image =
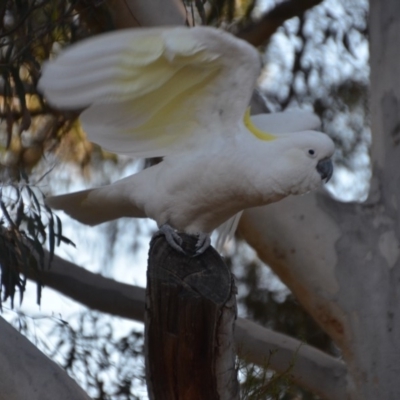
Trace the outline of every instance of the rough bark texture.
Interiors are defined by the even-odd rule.
[[[71,379],[65,371],[44,355],[27,339],[8,324],[4,319],[0,317],[0,400],[86,400],[90,400],[86,393]]]
[[[150,249],[147,274],[145,343],[146,355],[146,371],[149,395],[150,399],[176,399],[185,400],[220,399],[233,400],[239,398],[239,388],[235,366],[235,353],[233,343],[233,329],[236,316],[236,290],[232,275],[216,251],[210,247],[205,253],[198,257],[187,256],[177,252],[170,247],[163,236],[158,236],[152,241]],[[184,234],[184,249],[192,254],[197,239]]]

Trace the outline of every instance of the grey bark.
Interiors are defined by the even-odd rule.
[[[271,266],[325,331],[333,338],[341,349],[349,372],[346,398],[361,400],[400,399],[400,340],[400,300],[398,294],[398,287],[400,283],[400,234],[399,230],[400,162],[399,137],[400,129],[400,59],[397,52],[400,47],[400,3],[396,0],[372,0],[370,16],[371,84],[370,100],[373,142],[371,152],[373,171],[373,177],[368,200],[362,204],[342,204],[323,194],[312,194],[299,198],[289,198],[270,207],[245,212],[239,228],[246,239],[255,248],[262,259]]]
[[[298,385],[318,395],[323,399],[342,400],[346,398],[346,379],[347,371],[344,363],[338,360],[333,363],[333,358],[323,352],[286,335],[264,328],[249,320],[239,318],[235,327],[235,337],[240,357],[257,365],[266,366],[280,373],[286,373]]]
[[[91,400],[88,396],[68,375],[65,371],[44,355],[27,339],[7,323],[4,319],[0,317],[0,400]]]

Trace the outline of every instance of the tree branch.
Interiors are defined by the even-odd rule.
[[[0,400],[24,400],[28,399],[33,400],[91,400],[88,396],[65,371],[44,355],[27,339],[4,320],[0,316]]]
[[[345,398],[346,384],[345,380],[346,372],[345,365],[340,361],[295,339],[260,326],[247,320],[238,318],[235,331],[235,340],[239,356],[250,362],[273,369],[280,372],[290,369],[290,376],[293,381],[304,387],[308,388],[328,400],[341,400]],[[139,287],[120,283],[97,274],[91,273],[73,263],[65,260],[55,255],[50,270],[41,271],[40,276],[28,276],[28,278],[35,281],[39,278],[42,283],[93,309],[130,319],[143,322],[144,318],[145,290]]]
[[[35,274],[27,275],[29,279],[40,282],[90,308],[118,316],[143,322],[144,320],[144,309],[145,289],[140,287],[125,284],[106,278],[99,274],[92,273],[56,255],[55,254],[50,269],[41,271],[39,275]]]
[[[237,34],[237,36],[255,46],[259,46],[266,43],[281,25],[287,20],[296,16],[300,17],[309,9],[321,3],[323,0],[289,0],[279,4],[274,8],[263,16],[260,20],[245,27]]]
[[[263,327],[247,319],[238,318],[235,328],[235,340],[238,347],[238,354],[247,361],[261,366],[266,365],[276,371],[282,373],[289,371],[289,377],[300,386],[305,388],[325,399],[332,399],[342,400],[346,398],[346,368],[344,363],[321,351],[288,336]]]
[[[150,1],[146,0],[107,0],[107,4],[114,23],[117,29],[132,28],[132,27],[143,26],[181,25],[188,24],[188,16],[182,1],[176,0],[154,0]]]
[[[342,230],[336,218],[347,213],[354,214],[355,218],[359,217],[354,204],[346,204],[337,202],[320,193],[312,193],[302,196],[293,196],[268,206],[250,209],[245,211],[239,225],[239,231],[242,236],[256,251],[261,260],[270,266],[279,277],[290,289],[305,308],[340,347],[345,353],[352,338],[346,314],[337,304],[336,300],[340,287],[336,274],[337,254],[335,245],[342,234]]]

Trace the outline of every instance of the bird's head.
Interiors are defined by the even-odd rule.
[[[333,173],[333,167],[332,158],[334,151],[334,145],[332,140],[326,135],[322,133],[314,131],[304,131],[302,132],[295,132],[287,134],[277,135],[276,143],[280,145],[283,157],[279,163],[285,177],[284,181],[290,182],[287,188],[291,194],[300,194],[305,193],[316,188],[323,182],[328,182]]]
[[[319,128],[320,124],[319,118],[311,112],[300,110],[269,114],[262,114],[251,117],[248,109],[244,117],[244,125],[248,131],[252,133],[254,137],[258,139],[256,150],[268,155],[269,161],[273,158],[274,162],[268,164],[271,183],[277,191],[284,195],[305,193],[316,188],[323,182],[328,182],[332,175],[333,171],[332,157],[334,152],[334,143],[326,134],[313,130]]]

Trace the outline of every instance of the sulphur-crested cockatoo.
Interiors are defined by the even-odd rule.
[[[260,57],[255,48],[230,34],[210,27],[166,27],[146,29],[133,29],[103,34],[83,41],[65,50],[55,60],[45,64],[39,87],[51,105],[65,109],[86,108],[81,115],[81,123],[90,140],[112,152],[141,157],[164,157],[161,163],[107,186],[49,198],[47,202],[51,207],[62,210],[82,223],[94,225],[121,217],[148,217],[155,220],[173,247],[180,251],[181,241],[177,231],[198,235],[198,254],[209,246],[209,233],[224,223],[229,227],[235,227],[236,215],[246,208],[264,205],[281,199],[286,196],[305,193],[316,188],[332,174],[333,141],[325,134],[310,130],[319,124],[313,114],[301,111],[250,117],[248,105],[260,71]]]

